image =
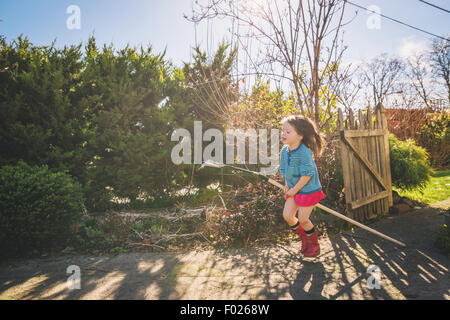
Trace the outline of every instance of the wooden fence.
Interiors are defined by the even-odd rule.
[[[359,110],[357,118],[351,110],[344,120],[342,109],[338,109],[338,126],[340,133],[340,154],[343,173],[345,198],[347,207],[347,215],[356,220],[363,221],[371,219],[388,212],[389,208],[393,204],[392,195],[388,132],[385,111],[382,105],[378,105],[374,110]]]

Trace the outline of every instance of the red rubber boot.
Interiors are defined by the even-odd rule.
[[[313,234],[310,236],[306,236],[307,247],[306,250],[303,255],[306,257],[316,257],[320,252],[320,246],[318,240],[318,234],[316,229]]]
[[[296,231],[296,234],[299,235],[300,238],[302,243],[301,252],[303,254],[304,254],[307,248],[307,240],[306,238],[307,236],[303,228],[302,228],[300,224]]]

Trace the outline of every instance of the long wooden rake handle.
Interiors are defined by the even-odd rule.
[[[373,229],[366,226],[344,215],[318,203],[317,207],[338,217],[346,221],[363,229],[381,237],[385,239],[403,247],[406,247],[406,244],[405,244],[386,235]],[[268,182],[284,190],[284,186],[278,182],[270,178],[268,178]]]

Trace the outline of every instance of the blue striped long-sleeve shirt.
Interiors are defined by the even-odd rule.
[[[303,142],[298,148],[290,151],[288,151],[288,145],[285,145],[281,151],[280,162],[280,172],[285,179],[289,187],[292,188],[297,184],[301,176],[311,176],[311,178],[303,188],[296,193],[299,194],[308,194],[316,192],[322,189],[319,179],[317,168],[313,159],[313,153]]]

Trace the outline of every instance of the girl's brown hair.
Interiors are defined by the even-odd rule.
[[[313,121],[306,117],[299,115],[293,115],[286,117],[282,120],[282,124],[286,122],[293,126],[298,134],[304,136],[302,141],[308,148],[312,150],[316,159],[320,156],[324,142],[324,141],[317,129],[316,125]]]

